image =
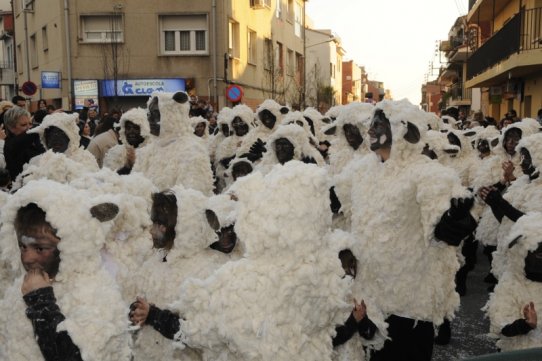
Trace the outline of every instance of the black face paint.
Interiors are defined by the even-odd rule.
[[[344,249],[346,250],[341,250],[339,253],[339,258],[341,262],[341,264],[346,275],[349,275],[355,278],[357,273],[357,259],[349,249]]]
[[[279,162],[279,163],[283,164],[293,159],[294,153],[294,147],[293,145],[288,139],[284,138],[278,138],[275,142],[275,150],[277,158]]]
[[[148,120],[151,134],[155,136],[159,136],[160,132],[160,124],[161,114],[159,110],[158,102],[158,98],[156,97],[152,99],[152,100],[148,107]]]
[[[221,126],[220,128],[222,133],[225,137],[229,137],[230,133],[229,126],[228,124],[221,124]]]
[[[248,133],[249,129],[249,127],[240,117],[236,116],[233,120],[232,122],[232,126],[234,129],[236,135],[240,137],[243,136]]]
[[[275,126],[276,118],[268,109],[264,109],[258,113],[258,117],[264,126],[265,126],[270,129],[271,129]]]
[[[64,153],[67,149],[70,141],[66,133],[56,126],[52,126],[45,129],[44,135],[47,149],[51,149],[56,153]]]
[[[542,282],[542,244],[540,244],[536,250],[528,252],[528,253],[525,259],[525,265],[524,269],[527,280],[528,279],[535,282]]]
[[[137,148],[142,142],[143,144],[144,139],[141,135],[141,130],[140,126],[128,120],[126,120],[124,124],[124,129],[125,137],[129,145],[134,146],[132,147]]]
[[[516,153],[515,149],[520,140],[522,136],[522,132],[520,129],[516,128],[511,128],[513,129],[508,130],[504,136],[503,145],[507,153],[512,156]]]
[[[357,126],[350,124],[344,124],[343,127],[344,134],[347,141],[350,146],[355,150],[357,150],[362,143],[363,142],[363,138],[360,133],[359,129]]]
[[[237,240],[237,236],[234,229],[234,225],[230,225],[230,226],[222,228],[216,233],[219,239],[208,247],[213,249],[227,254],[231,252],[234,248]]]
[[[377,109],[374,114],[370,127],[369,131],[370,141],[371,142],[370,149],[373,151],[384,148],[391,148],[392,143],[392,139],[391,126],[389,120],[381,109]]]
[[[489,154],[490,150],[490,148],[488,140],[484,139],[480,139],[478,142],[477,147],[478,152],[482,155],[486,155]]]
[[[234,181],[238,178],[245,176],[251,173],[253,170],[252,166],[249,163],[245,162],[239,162],[235,164],[234,163],[232,170],[232,176]]]

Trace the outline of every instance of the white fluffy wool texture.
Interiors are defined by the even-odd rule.
[[[216,162],[216,151],[218,147],[221,143],[223,141],[227,138],[223,133],[221,129],[221,124],[227,124],[230,130],[231,128],[231,120],[234,119],[230,116],[232,112],[232,108],[225,107],[218,113],[217,120],[217,126],[218,132],[212,136],[210,138],[208,145],[210,157],[213,164]]]
[[[39,360],[43,359],[36,345],[30,321],[25,318],[25,308],[20,291],[23,271],[19,256],[19,252],[13,223],[18,209],[30,203],[35,203],[46,212],[46,219],[56,231],[57,235],[61,240],[58,246],[61,256],[60,268],[53,285],[57,303],[66,319],[58,326],[57,330],[67,330],[74,343],[79,347],[83,359],[87,361],[98,360],[130,360],[130,339],[127,332],[128,322],[126,316],[127,305],[122,301],[120,293],[114,281],[101,265],[100,250],[105,242],[105,235],[112,222],[101,223],[90,215],[90,207],[95,204],[86,192],[78,191],[68,186],[45,180],[30,183],[16,193],[3,208],[1,237],[2,247],[2,259],[10,262],[12,268],[20,271],[21,276],[6,293],[1,305],[2,330],[0,334],[5,335],[7,360]]]
[[[180,104],[176,102],[167,93],[157,93],[161,115],[161,130],[158,138],[146,146],[138,150],[133,170],[142,173],[153,182],[161,191],[179,185],[198,190],[208,195],[212,194],[213,186],[213,177],[208,150],[201,141],[194,135],[189,123],[188,111],[189,103]]]
[[[446,115],[442,115],[440,119],[439,126],[440,129],[459,129],[461,123],[462,122],[458,120],[451,116]]]
[[[324,240],[331,220],[327,190],[329,186],[325,171],[315,166],[296,162],[290,162],[283,167],[277,166],[265,178],[258,171],[236,182],[236,193],[239,198],[239,216],[236,226],[237,234],[246,244],[245,258],[225,264],[207,279],[186,281],[181,288],[181,296],[176,305],[185,319],[179,338],[189,345],[204,348],[204,359],[237,360],[330,360],[332,351],[331,340],[336,324],[343,322],[343,316],[351,306],[344,302],[348,294],[348,280],[341,279],[343,272],[336,251]]]
[[[360,275],[356,278],[363,286],[366,293],[371,296],[387,316],[394,314],[419,320],[431,321],[438,326],[445,317],[450,319],[459,305],[459,297],[455,290],[454,276],[459,267],[455,248],[434,239],[434,229],[444,212],[449,209],[453,197],[469,197],[470,193],[462,186],[459,178],[454,171],[435,162],[420,154],[425,142],[423,138],[423,112],[406,101],[393,102],[383,101],[376,106],[382,107],[392,126],[392,146],[390,158],[383,163],[375,154],[369,154],[362,159],[359,166],[363,171],[358,173],[352,183],[357,185],[352,188],[352,232],[360,241],[358,254],[362,255]],[[406,131],[405,121],[416,122],[420,121],[421,141],[413,146],[402,138]],[[390,227],[390,221],[395,225]]]
[[[221,228],[229,226],[235,223],[237,218],[238,206],[237,201],[233,200],[231,195],[227,194],[220,195],[215,195],[208,198],[206,204],[205,208],[214,212],[218,219]]]
[[[222,193],[228,193],[228,190],[234,182],[232,173],[233,167],[235,164],[243,162],[250,164],[250,165],[254,171],[255,167],[253,163],[246,158],[234,158],[230,163],[229,167],[228,168],[224,174],[226,183],[225,189]]]
[[[293,160],[301,160],[305,157],[312,157],[318,166],[324,166],[325,162],[317,149],[309,143],[308,135],[304,129],[298,125],[294,124],[290,124],[286,125],[282,125],[276,129],[274,133],[269,137],[266,146],[267,150],[264,154],[261,161],[258,165],[256,169],[262,171],[264,174],[269,172],[275,164],[279,164],[276,154],[275,141],[280,138],[284,138],[290,141],[294,146],[294,151]]]
[[[337,119],[332,125],[336,127],[335,136],[332,141],[329,151],[329,170],[332,175],[339,174],[352,159],[356,154],[367,154],[369,151],[369,141],[367,133],[369,127],[374,106],[368,103],[352,103],[342,107]],[[354,150],[348,143],[344,135],[343,125],[351,124],[359,128],[360,133],[363,138],[363,142],[357,150]]]
[[[148,301],[163,309],[168,308],[170,303],[177,299],[181,283],[190,277],[203,278],[207,277],[222,264],[237,256],[223,254],[208,247],[216,239],[216,235],[207,222],[204,211],[207,207],[207,198],[200,192],[175,186],[172,190],[177,199],[178,211],[176,230],[176,236],[173,248],[168,253],[158,250],[142,264],[136,275],[138,282],[136,286],[136,294],[145,296]],[[134,347],[135,360],[147,361],[152,359],[161,360],[201,360],[199,354],[193,349],[188,348],[181,350],[151,327],[146,325],[137,334]],[[168,262],[162,262],[165,255]]]
[[[209,137],[208,130],[208,124],[209,124],[208,120],[201,116],[198,116],[194,117],[190,117],[190,124],[194,132],[196,127],[196,126],[201,123],[205,123],[205,130],[203,136],[199,138],[202,139],[206,141]]]
[[[309,118],[313,123],[315,134],[314,134],[319,141],[323,141],[328,140],[329,142],[329,137],[322,132],[322,127],[326,124],[322,121],[323,117],[323,116],[319,111],[312,107],[307,107],[303,112],[303,116]]]
[[[22,187],[32,180],[49,179],[61,183],[68,183],[73,180],[86,174],[91,173],[99,169],[95,159],[91,154],[85,151],[90,156],[89,160],[94,163],[92,166],[78,161],[67,156],[63,153],[56,153],[49,149],[48,151],[32,159],[29,163],[24,166],[23,170],[16,179],[13,185],[14,190],[18,189]]]
[[[497,343],[497,347],[504,351],[529,348],[542,346],[542,327],[539,321],[536,330],[529,331],[526,335],[507,337],[500,334],[502,328],[518,319],[524,318],[522,311],[523,307],[530,302],[534,303],[536,311],[542,309],[542,283],[526,279],[524,271],[524,261],[528,252],[536,249],[542,238],[542,213],[531,213],[520,218],[512,228],[510,233],[506,240],[507,260],[504,270],[494,291],[485,307],[486,312],[490,320],[490,332],[501,338]],[[521,235],[521,237],[513,247],[508,249],[510,242]]]
[[[116,145],[108,150],[103,161],[103,166],[113,170],[116,170],[124,166],[126,159],[126,147],[130,147],[126,139],[125,132],[125,125],[126,121],[129,121],[140,127],[140,133],[144,140],[139,146],[138,149],[143,147],[151,141],[150,126],[147,117],[147,111],[142,108],[133,108],[122,114],[120,121],[120,129],[119,134],[122,144]]]
[[[53,113],[45,117],[40,125],[28,131],[28,133],[35,133],[39,134],[40,140],[44,147],[46,147],[45,137],[44,133],[46,129],[52,126],[59,128],[68,136],[69,140],[68,148],[65,153],[68,156],[74,153],[80,146],[80,142],[79,127],[77,126],[78,118],[78,113],[71,114],[63,113]]]
[[[303,113],[298,111],[293,111],[295,112],[290,112],[284,116],[281,125],[295,124],[303,128],[307,135],[313,145],[318,146],[319,142],[315,135],[312,133],[311,128]]]
[[[442,133],[446,140],[446,144],[443,150],[450,149],[456,149],[459,151],[453,157],[443,151],[442,157],[439,155],[439,162],[455,170],[458,174],[464,186],[469,186],[470,175],[469,172],[476,160],[476,152],[474,152],[469,138],[465,136],[463,131],[459,130],[451,129],[446,133]],[[447,137],[448,132],[454,134],[459,140],[461,144],[461,147],[456,146],[449,143]]]

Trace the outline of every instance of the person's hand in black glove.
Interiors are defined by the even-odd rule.
[[[456,220],[460,220],[464,218],[468,217],[470,209],[471,209],[474,203],[474,198],[470,197],[466,198],[451,198],[451,206],[448,213],[452,219]]]
[[[494,187],[481,187],[478,192],[479,195],[482,200],[487,204],[491,206],[494,206],[499,203],[503,199],[501,193]]]
[[[250,147],[250,153],[258,154],[262,155],[261,154],[267,151],[265,144],[259,137],[256,142]]]
[[[231,161],[232,160],[235,158],[235,155],[231,157],[228,157],[224,158],[219,161],[221,165],[225,168],[228,168]]]
[[[316,160],[312,157],[308,156],[304,156],[301,160],[302,160],[302,162],[309,164],[317,164]]]

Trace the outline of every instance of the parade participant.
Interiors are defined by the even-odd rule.
[[[469,212],[473,202],[471,193],[464,188],[454,171],[430,160],[422,154],[424,132],[427,127],[425,113],[405,100],[393,102],[385,100],[377,104],[369,130],[371,153],[359,161],[359,169],[352,190],[352,232],[358,239],[360,272],[356,280],[386,315],[389,338],[383,348],[374,354],[372,360],[430,360],[432,354],[434,325],[442,323],[444,318],[451,318],[459,305],[459,297],[455,291],[454,277],[459,267],[455,248],[476,226]]]
[[[151,143],[140,150],[137,155],[133,170],[142,173],[148,178],[160,189],[167,189],[176,185],[180,185],[200,191],[207,195],[213,194],[213,176],[208,152],[206,148],[194,134],[190,125],[188,112],[190,107],[188,96],[184,91],[175,93],[153,93],[148,102],[149,116],[149,121],[151,125],[151,132],[159,123],[159,136]],[[171,162],[172,158],[176,162]]]
[[[130,339],[123,314],[126,307],[115,283],[102,266],[99,250],[103,245],[110,220],[116,217],[118,208],[112,203],[96,203],[84,192],[47,180],[42,180],[29,183],[9,199],[2,212],[2,261],[8,262],[15,278],[0,304],[0,340],[2,344],[0,358],[7,360],[116,360],[129,361],[131,357]]]

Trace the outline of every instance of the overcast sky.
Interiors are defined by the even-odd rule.
[[[386,89],[390,89],[394,99],[408,98],[412,103],[419,105],[421,98],[421,86],[425,80],[425,75],[428,71],[430,61],[434,61],[434,67],[438,67],[438,54],[435,58],[435,41],[446,40],[450,29],[458,17],[466,14],[468,10],[468,0],[332,0],[309,0],[306,4],[306,13],[312,20],[316,29],[330,29],[340,37],[346,53],[344,60],[353,60],[368,71],[370,80],[383,81]],[[429,80],[434,79],[439,72],[435,68],[434,75]]]

